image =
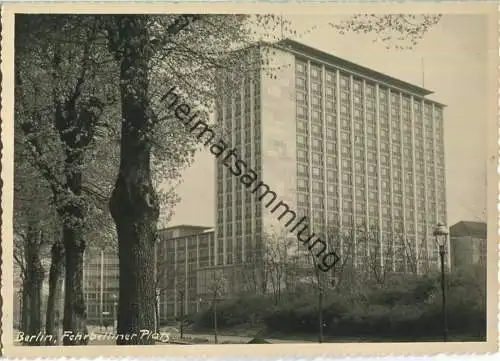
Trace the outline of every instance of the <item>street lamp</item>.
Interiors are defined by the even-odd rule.
[[[156,288],[155,291],[155,332],[159,332],[160,328],[160,300],[161,290],[158,288]]]
[[[441,277],[442,299],[442,306],[443,328],[443,341],[446,342],[448,337],[447,322],[446,298],[445,275],[444,258],[446,250],[448,231],[447,227],[442,223],[438,223],[435,228],[433,234],[439,247],[439,251],[441,267]]]
[[[116,294],[112,294],[113,304],[113,325],[115,330],[117,330],[117,296]]]
[[[218,344],[217,330],[217,300],[216,296],[214,296],[213,303],[213,315],[214,337],[214,343],[217,344]]]
[[[180,337],[181,341],[183,339],[184,323],[184,290],[181,289],[179,292],[181,301],[180,308],[180,314],[181,312],[180,319]]]
[[[319,330],[319,337],[318,342],[321,343],[323,342],[323,330],[324,326],[323,315],[323,287],[320,283],[318,289],[318,302]]]

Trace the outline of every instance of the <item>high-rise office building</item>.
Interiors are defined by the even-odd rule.
[[[266,59],[264,68],[231,75],[242,79],[238,90],[222,95],[218,107],[218,118],[229,134],[227,142],[238,150],[238,154],[283,201],[300,216],[306,216],[313,230],[318,233],[334,229],[352,235],[356,264],[363,263],[369,248],[356,247],[356,239],[361,232],[375,234],[379,263],[398,272],[407,270],[409,255],[414,258],[415,268],[420,269],[437,262],[438,254],[432,231],[438,222],[446,222],[446,209],[443,122],[443,105],[427,98],[431,91],[290,40],[285,40],[275,44],[259,45],[252,54]],[[269,228],[276,224],[276,217],[265,206],[268,199],[259,200],[257,194],[251,192],[224,166],[222,157],[216,164],[216,265],[225,265],[244,262]]]

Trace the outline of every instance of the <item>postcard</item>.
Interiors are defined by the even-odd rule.
[[[326,4],[215,3],[181,4],[3,4],[1,15],[1,160],[2,354],[7,357],[216,356],[362,356],[485,353],[498,351],[498,8],[492,3],[464,2],[458,3],[418,2],[395,4],[372,3]]]

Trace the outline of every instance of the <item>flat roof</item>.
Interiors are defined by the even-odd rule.
[[[376,81],[387,84],[389,86],[395,87],[422,97],[433,94],[433,91],[424,88],[404,81],[366,67],[360,65],[304,44],[290,39],[284,39],[272,44],[267,45],[276,46],[284,50],[288,50],[304,56],[305,57],[312,57],[330,64],[335,65],[358,74],[363,77],[370,78]],[[439,103],[429,99],[429,101],[438,104]]]
[[[214,227],[201,226],[187,225],[177,225],[179,226],[174,226],[166,228],[159,230],[159,233],[164,237],[161,237],[161,241],[171,241],[197,236],[213,233],[215,232]],[[187,232],[183,234],[173,237],[164,238],[165,234],[166,233],[177,229],[185,229]]]
[[[201,230],[206,229],[204,230],[213,228],[214,227],[196,225],[180,224],[182,225],[178,225],[164,228],[159,231],[169,231],[181,228],[192,229],[197,229]]]
[[[485,222],[467,221],[460,221],[450,227],[450,236],[453,237],[470,236],[482,238],[487,238],[487,225]]]

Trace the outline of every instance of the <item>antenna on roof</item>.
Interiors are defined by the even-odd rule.
[[[425,68],[424,59],[422,56],[421,60],[421,64],[422,78],[422,87],[425,87]]]
[[[284,27],[283,18],[283,14],[280,14],[280,32],[281,36],[280,40],[283,40],[284,38]]]

